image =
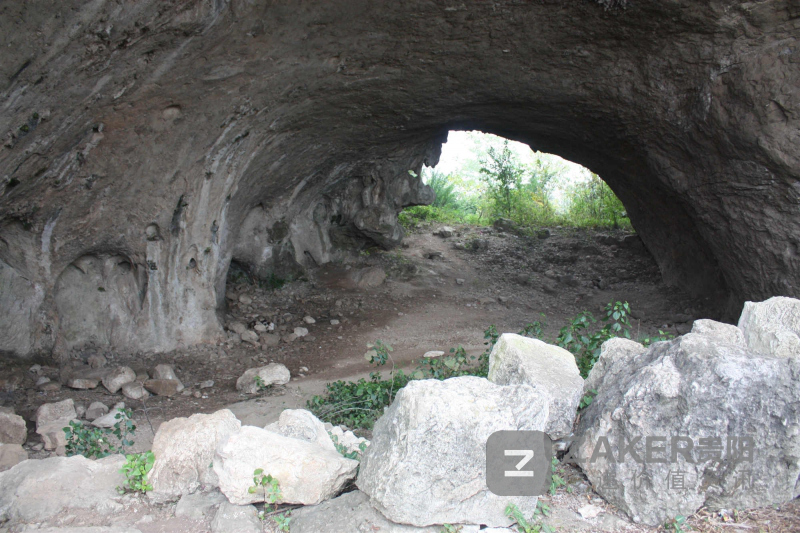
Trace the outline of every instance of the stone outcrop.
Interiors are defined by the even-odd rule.
[[[236,389],[247,394],[254,394],[260,391],[262,387],[266,387],[272,385],[283,385],[289,382],[291,377],[290,372],[285,365],[278,363],[271,363],[266,366],[248,369],[237,380],[236,385]]]
[[[213,465],[216,449],[227,437],[239,431],[241,424],[229,410],[225,409],[211,414],[196,414],[186,418],[176,418],[161,424],[154,438],[152,449],[156,459],[148,479],[153,486],[153,496],[159,500],[176,499],[182,495],[193,492],[202,484],[216,487],[218,480]]]
[[[548,402],[546,397],[528,385],[500,386],[478,377],[458,377],[443,381],[435,380],[412,381],[399,391],[393,403],[375,424],[371,443],[363,457],[357,483],[358,488],[369,496],[371,504],[391,521],[422,527],[437,524],[481,524],[497,526],[510,525],[504,512],[508,504],[515,503],[526,514],[532,514],[537,502],[537,496],[511,497],[494,495],[486,486],[486,444],[490,435],[500,430],[528,430],[543,431],[548,421]]]
[[[492,382],[501,385],[528,384],[547,399],[549,415],[545,430],[552,440],[560,439],[571,434],[578,405],[583,395],[584,381],[581,377],[573,354],[560,347],[548,344],[540,340],[509,333],[501,335],[490,353],[488,379]]]
[[[16,414],[11,410],[0,410],[0,443],[5,444],[24,444],[27,439],[27,427],[24,419],[20,416]]]
[[[318,504],[339,494],[345,485],[355,477],[359,462],[345,458],[337,452],[306,441],[285,436],[253,426],[243,426],[241,430],[231,435],[218,446],[213,462],[214,471],[218,477],[220,490],[231,503],[240,505],[264,501],[264,494],[259,492],[251,493],[247,490],[253,485],[253,472],[258,469],[278,480],[281,496],[277,503],[298,503],[306,505]]]
[[[60,447],[66,445],[66,438],[63,428],[68,426],[70,421],[78,419],[72,398],[60,402],[43,404],[37,409],[36,416],[36,431],[42,438],[46,450],[55,450]]]
[[[796,430],[800,421],[800,358],[797,353],[786,353],[784,342],[762,344],[763,339],[790,339],[789,331],[778,331],[776,318],[765,320],[771,334],[754,332],[759,320],[751,320],[754,312],[775,303],[771,300],[765,304],[748,304],[740,323],[747,324],[744,334],[735,326],[705,320],[697,321],[691,333],[670,341],[656,343],[647,350],[628,341],[608,341],[585,386],[597,389],[596,399],[581,415],[576,434],[581,440],[571,449],[597,492],[636,521],[656,526],[677,515],[689,516],[702,506],[710,509],[753,508],[790,500],[800,495],[800,433]],[[783,303],[782,310],[796,308],[797,301]],[[753,347],[768,346],[773,352],[754,352]],[[769,313],[773,317],[787,316],[780,313]]]
[[[303,440],[307,442],[314,443],[322,448],[335,451],[335,446],[323,423],[314,415],[310,411],[302,409],[287,409],[282,411],[277,421],[266,426],[265,429],[285,436]]]
[[[770,354],[780,357],[787,357],[800,358],[800,300],[783,297],[774,297],[762,302],[746,302],[738,324],[749,350],[761,354]]]
[[[336,5],[318,0],[303,0],[291,8],[267,1],[94,3],[42,0],[31,9],[25,1],[9,6],[0,26],[6,41],[0,53],[0,88],[5,104],[0,117],[0,304],[0,346],[22,356],[45,350],[64,351],[90,344],[122,350],[165,350],[223,338],[217,310],[224,307],[224,281],[232,261],[257,275],[286,277],[345,256],[344,248],[369,241],[390,248],[403,236],[395,214],[404,206],[431,202],[432,192],[410,173],[435,162],[447,128],[482,128],[582,163],[602,176],[625,204],[628,215],[670,284],[732,302],[800,293],[797,138],[800,67],[792,41],[797,33],[798,5],[789,0],[732,5],[728,2],[530,2],[500,5],[472,0],[450,5],[422,1]]]

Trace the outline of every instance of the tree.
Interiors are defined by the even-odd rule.
[[[510,217],[513,209],[513,191],[521,186],[524,170],[510,149],[507,139],[499,150],[492,146],[488,148],[487,158],[481,160],[481,166],[480,170],[481,178],[486,184],[488,193],[497,211],[506,217]]]

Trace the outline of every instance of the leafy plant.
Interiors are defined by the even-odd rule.
[[[686,523],[687,517],[680,515],[678,515],[672,519],[668,520],[664,525],[664,530],[676,533],[683,533],[687,531],[693,529]]]
[[[381,366],[385,365],[387,361],[391,357],[390,353],[394,350],[391,346],[382,342],[381,340],[376,340],[375,342],[367,345],[368,350],[365,354],[365,359],[369,362]]]
[[[87,427],[81,421],[70,421],[69,426],[63,428],[66,439],[65,451],[67,456],[82,455],[88,458],[93,458],[97,459],[121,452],[124,453],[126,447],[133,445],[132,439],[135,433],[136,427],[132,420],[132,412],[128,409],[122,409],[114,416],[118,420],[112,428]],[[112,445],[111,436],[115,436],[120,446]]]
[[[272,517],[278,527],[279,531],[284,532],[290,532],[290,521],[291,523],[290,510],[285,513],[281,513]]]
[[[258,375],[255,375],[254,378],[255,384],[256,382],[257,391],[261,392],[267,390],[270,386],[266,384],[266,383],[262,377]]]
[[[151,470],[154,463],[155,457],[152,451],[142,452],[142,453],[126,455],[126,461],[120,471],[125,477],[125,481],[122,487],[117,487],[118,492],[121,494],[128,492],[138,492],[143,494],[148,491],[153,489],[153,486],[148,483],[148,474]]]
[[[277,501],[282,498],[282,493],[277,479],[268,474],[264,474],[264,470],[260,468],[253,471],[253,485],[248,488],[248,493],[253,494],[263,490],[263,501],[266,509]]]
[[[566,485],[566,482],[562,476],[563,472],[563,468],[561,467],[560,463],[556,457],[553,457],[551,463],[551,481],[549,489],[550,495],[555,495],[558,488]]]
[[[459,533],[463,530],[463,526],[461,525],[443,524],[442,528],[440,532],[441,533]]]
[[[597,331],[591,333],[597,322],[592,313],[584,311],[575,316],[560,331],[555,343],[574,354],[581,374],[585,379],[599,357],[602,345],[607,340],[616,336],[622,336],[630,339],[630,309],[629,304],[616,301],[606,305],[606,324]]]
[[[548,516],[550,511],[548,506],[541,501],[537,501],[537,506],[534,512],[534,516],[530,519],[526,518],[520,509],[514,504],[510,504],[505,508],[505,515],[512,519],[520,532],[525,533],[553,533],[554,529],[542,522],[542,517]]]
[[[674,335],[659,329],[657,335],[650,337],[651,336],[646,337],[640,341],[645,347],[647,347],[656,342],[660,342],[669,340],[674,338]]]
[[[344,457],[350,459],[356,460],[360,460],[360,458],[366,450],[367,446],[366,442],[361,442],[359,445],[359,451],[355,450],[349,451],[347,447],[339,443],[338,437],[334,435],[329,431],[328,433],[333,443],[336,450]]]
[[[597,395],[597,389],[590,389],[582,398],[579,403],[578,410],[582,410],[589,406],[593,401],[595,396]]]

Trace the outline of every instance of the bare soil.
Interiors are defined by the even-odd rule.
[[[484,352],[484,330],[493,323],[500,332],[516,332],[532,321],[546,321],[545,337],[552,340],[569,319],[585,309],[600,318],[608,301],[627,301],[631,304],[633,335],[641,339],[662,331],[676,336],[688,331],[694,318],[716,318],[706,305],[663,283],[653,260],[637,236],[623,232],[551,228],[547,234],[529,235],[483,227],[456,227],[450,237],[435,235],[443,228],[429,225],[409,234],[402,248],[392,251],[366,250],[349,262],[328,265],[275,291],[244,280],[228,285],[226,325],[233,322],[275,324],[275,332],[285,337],[297,327],[307,327],[309,335],[271,347],[243,343],[232,332],[227,342],[158,354],[116,354],[87,349],[61,361],[3,361],[0,376],[3,403],[30,421],[39,404],[71,398],[84,406],[99,400],[110,406],[122,400],[133,410],[138,427],[134,451],[150,449],[154,432],[163,420],[230,407],[245,424],[263,425],[276,419],[283,409],[301,407],[331,381],[357,379],[377,370],[363,358],[367,343],[380,339],[393,347],[393,363],[398,367],[410,366],[427,351],[463,346],[471,356]],[[151,396],[144,403],[108,393],[103,387],[82,391],[62,387],[49,393],[36,388],[35,381],[42,374],[57,382],[69,374],[87,370],[85,360],[94,353],[102,353],[112,366],[125,364],[137,370],[148,370],[160,363],[173,364],[187,390],[174,397]],[[654,531],[631,523],[594,493],[584,475],[568,466],[568,486],[549,499],[553,513],[549,521],[564,531]],[[740,511],[727,514],[700,512],[689,521],[699,531],[800,531],[797,500],[775,509]],[[130,513],[115,517],[146,532],[207,531],[208,524],[184,524],[162,508],[149,508],[146,501],[135,501]],[[274,387],[255,397],[236,392],[235,381],[246,369],[272,362],[285,363],[293,377],[288,386]],[[381,267],[388,277],[377,287],[359,289],[352,274],[367,267]],[[33,422],[29,422],[29,453],[32,458],[47,457],[50,453],[39,449]],[[584,520],[576,511],[588,502],[605,509],[597,519]],[[74,518],[76,524],[110,525],[108,517]],[[38,376],[28,371],[34,362],[42,366]],[[247,305],[239,301],[243,294],[253,301]],[[214,386],[200,389],[201,383],[211,380]],[[304,316],[314,318],[313,324],[304,323]]]

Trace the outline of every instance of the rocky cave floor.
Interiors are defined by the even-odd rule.
[[[415,367],[413,362],[429,350],[447,350],[460,345],[476,357],[485,350],[483,331],[492,323],[501,332],[516,332],[534,320],[546,320],[545,337],[551,341],[570,318],[585,309],[603,317],[603,307],[610,301],[628,301],[632,309],[632,333],[639,339],[665,331],[676,336],[689,331],[694,318],[714,318],[706,304],[662,283],[657,267],[637,236],[625,232],[550,228],[548,235],[528,236],[498,229],[464,226],[442,234],[442,226],[422,226],[408,236],[402,248],[391,251],[368,249],[349,262],[329,265],[309,274],[309,279],[290,282],[278,289],[257,286],[244,276],[232,276],[227,287],[226,328],[238,322],[250,329],[267,329],[257,341],[243,342],[238,334],[228,330],[228,341],[158,354],[120,354],[85,348],[57,361],[47,358],[24,361],[3,358],[0,369],[0,401],[28,420],[29,438],[25,446],[30,458],[48,458],[31,420],[39,405],[71,398],[77,406],[99,401],[110,406],[122,401],[133,410],[137,429],[133,451],[148,450],[160,422],[178,417],[230,408],[243,423],[262,426],[277,419],[283,408],[305,408],[308,399],[325,391],[325,384],[338,379],[355,380],[377,370],[363,359],[367,343],[380,339],[394,348],[392,355],[396,367]],[[546,521],[561,531],[655,531],[632,523],[592,491],[588,481],[577,468],[565,466],[567,485],[547,499],[553,513]],[[108,366],[128,365],[141,375],[161,362],[173,365],[186,390],[172,397],[152,396],[143,401],[110,394],[102,385],[90,390],[74,390],[60,384],[90,371],[87,361],[91,355],[104,355]],[[87,512],[62,516],[50,525],[133,525],[143,533],[209,531],[209,524],[174,517],[174,504],[156,505],[132,496],[125,496],[125,512],[110,517]],[[796,499],[777,508],[699,513],[687,521],[695,531],[800,531],[800,505]],[[236,391],[236,380],[245,370],[271,362],[283,363],[293,376],[286,386],[275,386],[253,397]],[[294,338],[295,327],[307,328],[309,334]],[[51,381],[37,387],[43,376]]]

